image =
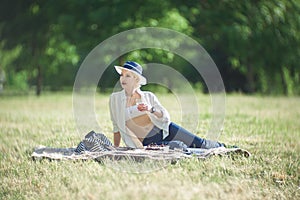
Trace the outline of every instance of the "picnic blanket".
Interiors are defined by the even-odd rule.
[[[241,155],[248,158],[251,154],[246,150],[239,148],[228,148],[222,147],[209,149],[191,148],[187,148],[182,142],[176,141],[172,142],[167,145],[149,145],[141,149],[137,149],[128,147],[113,147],[111,143],[104,134],[92,131],[85,136],[85,137],[78,145],[77,147],[63,148],[57,148],[42,146],[36,147],[31,155],[34,160],[46,159],[53,160],[87,160],[94,159],[98,161],[102,161],[105,159],[116,161],[127,159],[135,161],[142,161],[147,159],[156,160],[161,160],[175,162],[183,158],[197,157],[203,159],[217,155],[226,156],[237,155]]]
[[[75,152],[76,148],[56,148],[50,147],[40,146],[35,148],[31,156],[35,160],[45,159],[54,160],[85,160],[94,159],[100,161],[107,158],[118,161],[118,160],[131,158],[129,159],[137,161],[142,161],[146,159],[159,160],[168,160],[172,162],[176,161],[183,158],[189,158],[193,156],[202,159],[208,158],[212,156],[219,155],[224,156],[241,155],[248,158],[251,154],[246,150],[238,148],[226,148],[222,147],[210,149],[205,149],[187,148],[192,152],[188,154],[180,150],[173,150],[166,147],[161,147],[153,148],[144,147],[144,149],[121,148],[116,148],[115,150],[107,151],[92,152],[88,151],[84,151],[83,153],[79,153]]]

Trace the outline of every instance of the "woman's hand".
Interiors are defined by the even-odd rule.
[[[144,103],[141,103],[137,105],[137,109],[140,111],[150,111],[150,109],[151,107]]]
[[[163,115],[162,111],[158,110],[160,111],[155,111],[151,112],[151,108],[153,108],[147,104],[143,103],[141,103],[137,105],[137,109],[142,112],[143,111],[147,111],[153,113],[156,117],[161,118]]]
[[[160,118],[164,115],[163,114],[161,111],[157,111],[151,112],[151,108],[153,108],[147,104],[143,103],[141,103],[137,105],[137,109],[140,111],[147,111],[153,113],[156,117]]]

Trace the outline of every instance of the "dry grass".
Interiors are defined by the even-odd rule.
[[[60,162],[40,161],[33,161],[30,156],[34,147],[41,144],[46,146],[61,147],[76,146],[85,133],[78,133],[73,119],[72,94],[49,94],[38,98],[34,96],[12,97],[0,97],[0,178],[1,182],[0,199],[164,199],[300,199],[300,166],[299,162],[300,144],[300,103],[299,98],[273,97],[263,97],[236,95],[227,95],[226,100],[226,118],[223,132],[219,139],[223,142],[238,145],[248,150],[254,155],[250,158],[237,157],[233,159],[224,157],[216,157],[205,160],[190,159],[181,161],[174,165],[168,164],[158,170],[147,173],[128,173],[117,171],[112,167],[98,163],[94,161],[76,162],[64,161]],[[97,119],[103,132],[111,139],[111,125],[107,106],[108,96],[97,95],[95,108],[97,113]],[[198,94],[198,99],[201,110],[199,116],[200,120],[195,132],[201,135],[208,128],[210,120],[210,100],[209,96]],[[173,95],[161,95],[160,98],[162,102],[169,110],[175,122],[182,123],[179,103],[175,100]],[[194,124],[193,119],[189,119],[187,123]],[[141,167],[136,164],[131,167]]]

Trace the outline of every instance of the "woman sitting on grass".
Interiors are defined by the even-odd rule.
[[[116,71],[120,74],[120,83],[123,90],[119,92],[112,93],[110,97],[110,112],[113,125],[114,139],[114,145],[119,148],[121,137],[127,147],[140,148],[153,144],[161,145],[162,144],[167,144],[171,141],[180,141],[192,148],[203,148],[207,149],[225,146],[224,144],[214,141],[204,139],[199,137],[170,121],[170,117],[168,112],[161,104],[153,93],[146,91],[141,91],[140,86],[146,84],[146,79],[142,74],[142,68],[137,62],[128,61],[122,66],[115,66]]]

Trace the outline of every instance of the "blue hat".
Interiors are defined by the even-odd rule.
[[[139,84],[144,85],[146,85],[147,81],[145,77],[142,74],[143,69],[142,68],[138,63],[131,61],[126,61],[122,67],[120,66],[115,66],[116,71],[120,74],[122,73],[122,70],[127,70],[132,72],[139,76],[140,80]]]

